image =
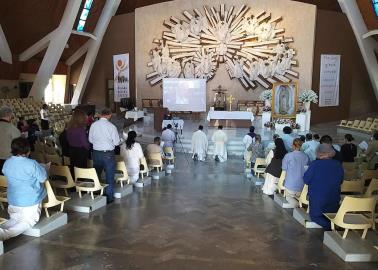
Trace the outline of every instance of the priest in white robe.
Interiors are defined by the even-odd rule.
[[[228,138],[227,137],[226,133],[222,130],[223,128],[224,127],[220,125],[217,131],[215,131],[212,137],[212,140],[214,144],[214,159],[217,161],[223,162],[227,160],[227,151],[226,146]]]
[[[208,142],[207,136],[203,131],[203,127],[204,126],[200,125],[197,131],[193,133],[192,140],[191,148],[192,148],[193,155],[192,157],[194,160],[205,161],[206,155],[207,154]]]

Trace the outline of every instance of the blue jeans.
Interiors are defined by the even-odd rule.
[[[101,175],[103,170],[105,170],[106,178],[106,184],[109,184],[108,185],[105,190],[105,194],[106,194],[108,200],[114,200],[113,195],[114,197],[113,190],[114,183],[115,165],[115,160],[114,153],[113,151],[107,152],[103,152],[94,150],[93,153],[93,165],[97,173],[99,179],[101,179]]]

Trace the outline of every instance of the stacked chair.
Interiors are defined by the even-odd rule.
[[[375,118],[369,117],[365,120],[341,120],[340,124],[337,126],[344,128],[365,133],[371,134],[378,130],[378,118]]]

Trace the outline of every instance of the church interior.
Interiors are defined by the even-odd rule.
[[[0,269],[314,269],[378,269],[378,0],[26,0],[12,1],[0,0]]]

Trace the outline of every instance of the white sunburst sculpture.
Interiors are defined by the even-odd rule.
[[[161,82],[163,78],[200,78],[208,80],[212,79],[220,63],[224,63],[231,79],[238,79],[246,89],[255,89],[259,84],[267,89],[271,89],[273,84],[277,82],[289,82],[294,78],[299,78],[299,73],[291,69],[299,64],[294,58],[296,51],[288,46],[293,42],[293,38],[284,36],[285,29],[276,27],[283,17],[272,18],[271,14],[264,11],[254,14],[250,7],[243,4],[235,14],[233,5],[227,10],[223,3],[218,11],[213,7],[203,6],[204,14],[199,9],[194,9],[194,14],[184,10],[182,19],[173,16],[163,24],[169,29],[163,32],[162,38],[152,40],[157,46],[151,50],[151,60],[147,65],[153,68],[153,72],[147,74],[146,78],[154,85]]]

